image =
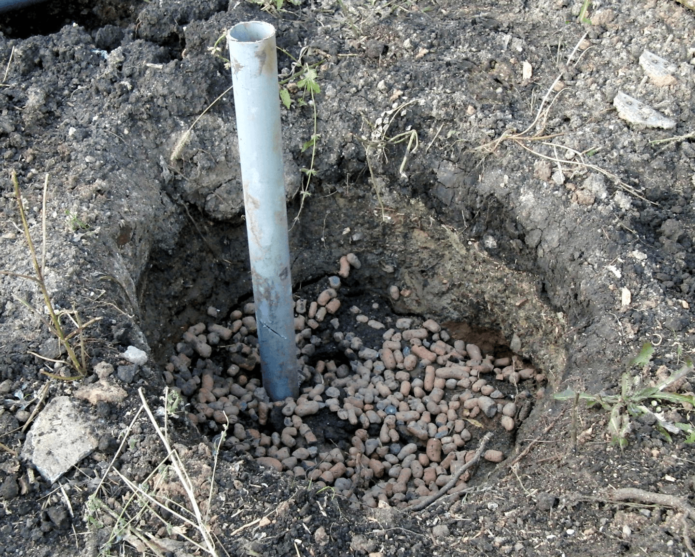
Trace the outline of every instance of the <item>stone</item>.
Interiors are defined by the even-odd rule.
[[[113,365],[109,363],[101,361],[94,368],[95,373],[99,379],[104,379],[113,373],[114,369]]]
[[[505,415],[503,415],[500,420],[500,422],[503,428],[507,431],[512,431],[515,427],[515,423],[513,418]]]
[[[434,537],[443,537],[448,536],[451,534],[447,525],[439,524],[441,525],[434,526],[432,530],[432,533]]]
[[[128,346],[126,350],[122,355],[125,359],[134,364],[142,366],[147,362],[148,358],[146,352],[134,346]]]
[[[70,523],[70,518],[68,512],[64,506],[60,505],[56,505],[48,508],[47,510],[47,514],[49,518],[56,528],[63,530],[69,527]]]
[[[393,285],[388,288],[388,293],[390,298],[394,301],[398,301],[400,297],[400,291],[398,287],[394,285]]]
[[[545,492],[536,494],[536,502],[538,509],[546,512],[552,510],[553,507],[557,505],[559,499],[554,495]]]
[[[272,468],[278,471],[278,472],[282,472],[283,467],[281,461],[275,458],[271,457],[261,457],[256,459],[256,462],[260,465],[267,468]]]
[[[434,438],[436,439],[429,439],[427,443],[426,450],[426,454],[430,461],[435,462],[441,462],[442,445],[441,440]]]
[[[351,266],[356,269],[361,269],[362,265],[358,257],[353,253],[349,253],[346,257],[347,261],[350,265]]]
[[[330,539],[324,527],[320,526],[314,533],[314,539],[319,545],[323,546],[329,543]]]
[[[14,499],[19,493],[19,487],[17,481],[16,476],[9,473],[0,487],[0,499],[7,501]]]
[[[346,256],[342,256],[339,261],[340,269],[338,273],[339,277],[343,278],[347,278],[349,276],[350,270],[350,265],[348,261]]]
[[[22,458],[30,461],[43,477],[50,483],[55,482],[66,472],[95,450],[99,444],[98,438],[92,427],[92,418],[84,413],[77,402],[66,396],[60,396],[52,400],[37,417],[26,438],[21,454]]]
[[[137,372],[139,366],[132,364],[134,365],[128,365],[118,366],[117,371],[117,375],[120,380],[127,384],[132,383]]]
[[[641,66],[652,82],[657,86],[662,87],[674,85],[678,82],[672,74],[677,71],[677,67],[666,59],[662,58],[646,49],[640,56],[639,61]]]
[[[350,543],[350,549],[355,552],[363,553],[368,554],[374,551],[377,547],[377,542],[369,539],[363,535],[354,535]]]
[[[479,409],[489,418],[493,418],[497,411],[497,405],[495,401],[491,398],[486,396],[482,396],[477,399]]]
[[[294,411],[294,414],[300,417],[304,417],[310,415],[316,414],[319,410],[320,406],[319,402],[315,401],[303,401],[298,405],[297,405]]]
[[[676,122],[647,105],[619,91],[614,100],[613,104],[617,111],[620,118],[630,123],[654,128],[671,129],[675,128]]]
[[[482,457],[489,462],[497,463],[501,462],[504,458],[503,452],[494,449],[486,450]]]

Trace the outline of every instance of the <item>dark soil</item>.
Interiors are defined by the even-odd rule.
[[[532,413],[505,449],[506,462],[478,467],[463,500],[443,500],[420,512],[391,508],[372,509],[259,466],[234,446],[215,455],[211,441],[183,419],[171,419],[168,431],[191,476],[204,511],[213,485],[209,519],[221,554],[238,555],[686,555],[682,512],[652,505],[612,503],[610,490],[627,486],[677,496],[693,505],[695,453],[681,433],[668,440],[648,419],[634,420],[624,451],[609,443],[607,411],[555,401],[551,395],[566,388],[617,393],[628,361],[646,341],[655,344],[655,357],[642,374],[649,381],[662,366],[674,373],[695,350],[695,256],[693,251],[695,170],[695,12],[671,0],[593,1],[585,23],[576,20],[582,2],[565,0],[311,1],[277,11],[244,1],[193,0],[188,2],[50,2],[0,16],[0,271],[0,326],[0,555],[136,554],[144,542],[122,531],[113,539],[114,521],[87,504],[115,453],[115,468],[134,482],[143,482],[167,455],[144,416],[125,435],[144,394],[153,409],[162,406],[164,367],[183,331],[195,322],[212,322],[207,307],[220,309],[220,322],[251,297],[235,119],[229,69],[210,49],[225,31],[239,21],[264,20],[277,27],[281,78],[291,76],[294,58],[316,66],[321,93],[315,97],[319,139],[313,179],[305,185],[311,152],[302,148],[313,132],[313,108],[292,88],[293,107],[282,112],[289,219],[300,216],[290,233],[294,289],[308,292],[336,270],[340,256],[356,252],[365,266],[349,286],[356,301],[377,301],[386,315],[415,315],[444,321],[452,334],[496,353],[517,353],[549,378],[547,388],[539,390]],[[80,319],[102,318],[85,331],[90,370],[101,361],[123,366],[122,352],[131,344],[151,355],[130,383],[118,380],[129,395],[122,403],[83,404],[101,438],[99,448],[52,486],[19,457],[26,434],[22,429],[44,384],[50,383],[47,398],[75,393],[77,384],[49,379],[41,370],[69,375],[66,367],[37,357],[61,359],[44,321],[43,299],[36,284],[17,275],[34,274],[9,176],[17,172],[34,241],[41,253],[42,195],[48,174],[45,277],[54,307],[79,312]],[[647,128],[621,120],[612,105],[619,90],[673,118],[674,130]],[[160,554],[191,555],[197,550],[145,514],[137,525],[145,537],[157,537]],[[671,62],[674,81],[662,87],[648,78],[638,60],[646,49]],[[119,513],[131,491],[111,477],[99,490],[107,507]],[[219,95],[221,99],[197,122],[185,147],[172,158],[178,139]],[[693,408],[665,406],[674,421],[691,422]],[[385,290],[393,283],[413,293],[391,304]],[[166,483],[171,499],[183,497],[173,481]],[[406,150],[415,133],[418,149]]]

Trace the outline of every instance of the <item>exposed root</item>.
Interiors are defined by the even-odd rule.
[[[627,501],[636,501],[640,503],[652,504],[675,509],[683,513],[683,533],[684,543],[691,554],[695,555],[690,536],[689,527],[687,519],[695,520],[695,509],[687,503],[685,499],[676,496],[665,494],[655,493],[636,488],[621,488],[613,491],[610,495],[611,499],[616,502]]]

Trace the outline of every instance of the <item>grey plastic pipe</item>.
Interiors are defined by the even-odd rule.
[[[0,13],[8,11],[25,7],[32,4],[40,3],[45,0],[0,0]]]
[[[246,219],[263,382],[266,391],[273,401],[298,396],[299,387],[292,305],[292,290],[281,138],[279,84],[278,79],[275,28],[270,24],[255,21],[240,23],[231,28],[227,35],[231,65]]]

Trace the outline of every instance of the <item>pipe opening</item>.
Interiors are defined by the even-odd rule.
[[[269,39],[275,35],[275,29],[273,25],[263,22],[253,21],[240,23],[231,28],[228,33],[230,40],[248,43],[258,42]]]

